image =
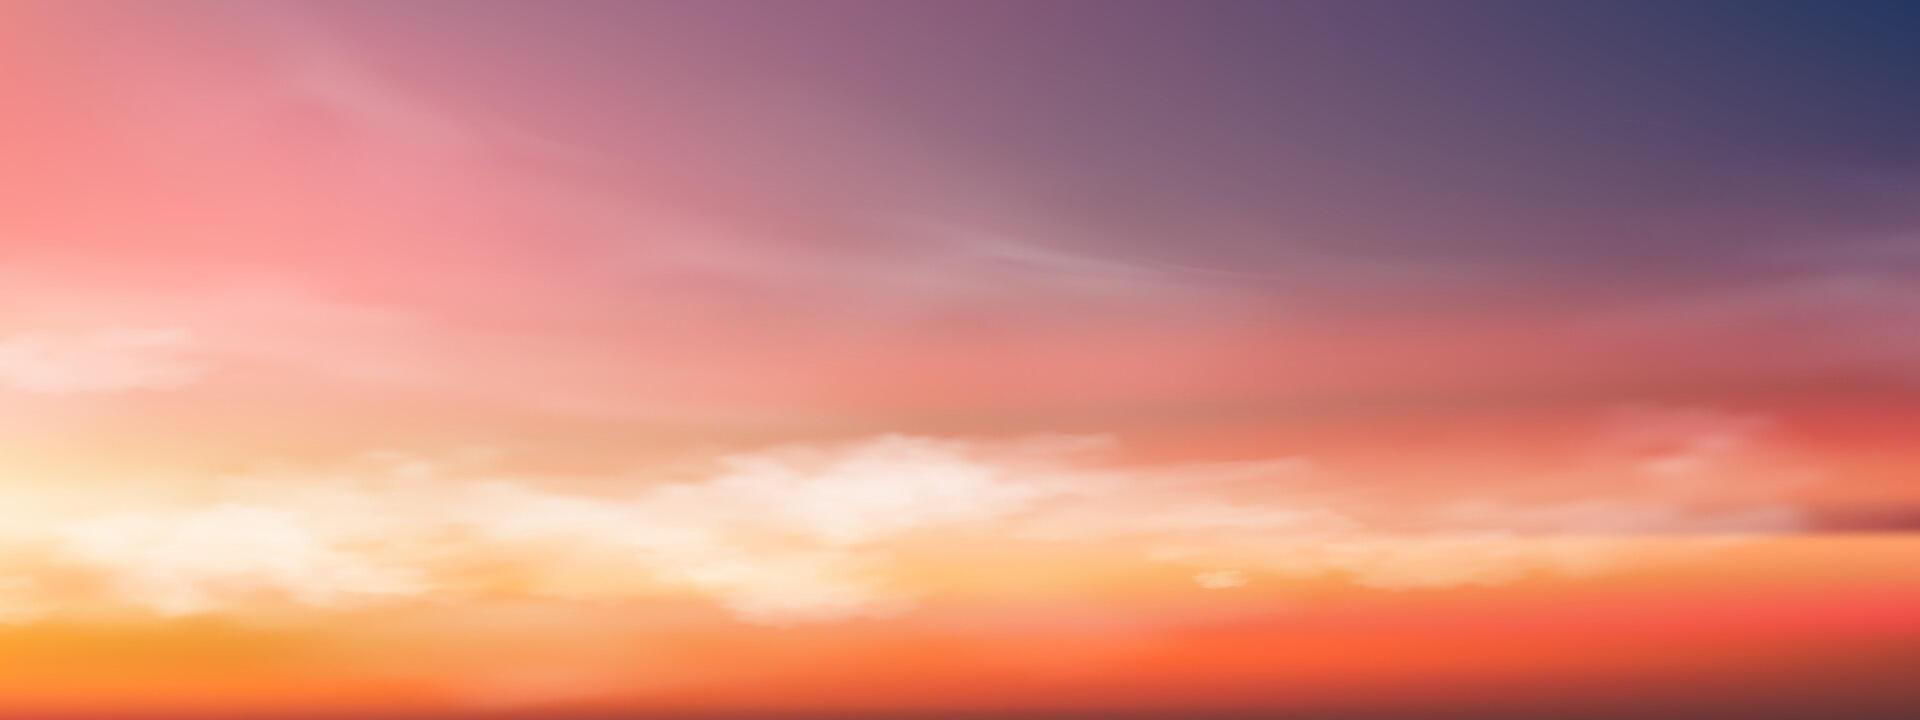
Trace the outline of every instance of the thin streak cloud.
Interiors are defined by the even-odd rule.
[[[78,395],[175,388],[194,383],[206,372],[201,360],[193,357],[193,335],[179,328],[141,328],[137,329],[109,329],[80,332],[41,332],[17,334],[0,339],[0,387],[23,393],[46,395]]]

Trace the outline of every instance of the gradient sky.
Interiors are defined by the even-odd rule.
[[[1643,716],[1896,717],[1920,711],[1908,677],[1920,651],[1920,12],[1899,3],[1221,2],[0,2],[0,717],[655,712],[1257,713],[1282,711],[1344,717]]]

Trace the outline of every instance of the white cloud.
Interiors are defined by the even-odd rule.
[[[990,463],[968,444],[923,438],[884,436],[839,447],[787,447],[723,457],[718,474],[698,482],[657,485],[626,499],[561,496],[522,485],[498,484],[487,489],[462,520],[490,539],[510,543],[539,543],[592,553],[619,553],[663,583],[694,588],[716,597],[746,619],[764,622],[814,620],[886,612],[899,602],[873,570],[874,550],[905,534],[931,528],[993,521],[1022,509],[1038,490],[1007,475],[1010,468]]]
[[[1011,469],[976,456],[973,448],[958,442],[890,435],[826,452],[816,448],[792,448],[723,458],[724,473],[702,484],[664,487],[651,498],[660,504],[723,507],[752,515],[757,523],[778,525],[807,539],[829,545],[854,545],[923,527],[996,518],[1023,507],[1040,492],[1033,484],[1009,476]]]
[[[204,370],[186,355],[192,344],[190,335],[181,329],[154,328],[146,329],[115,329],[73,334],[22,334],[0,340],[0,386],[32,394],[66,395],[177,387],[193,382],[201,376]]]
[[[220,504],[209,508],[112,513],[86,519],[59,530],[57,553],[78,566],[98,571],[113,584],[121,598],[163,615],[188,615],[214,610],[238,599],[265,594],[281,596],[307,606],[334,607],[369,597],[422,594],[428,588],[411,568],[383,565],[368,554],[349,552],[307,525],[294,510],[236,504]]]
[[[1471,496],[1451,503],[1407,503],[1346,489],[1344,479],[1299,459],[1125,467],[1101,463],[1106,443],[1086,438],[1042,438],[993,443],[889,435],[840,444],[786,446],[724,456],[702,477],[672,482],[610,477],[602,492],[569,491],[537,478],[496,477],[481,465],[386,456],[372,469],[252,479],[195,502],[97,498],[80,504],[0,496],[0,504],[55,509],[9,515],[0,567],[0,616],[20,623],[61,605],[36,571],[88,575],[105,595],[89,599],[169,615],[229,611],[268,601],[328,609],[412,598],[457,601],[500,590],[559,600],[602,602],[688,592],[709,598],[745,621],[777,625],[894,613],[909,604],[917,590],[902,572],[932,540],[942,551],[1023,552],[1076,544],[1195,568],[1194,582],[1207,589],[1238,588],[1256,572],[1284,578],[1339,577],[1369,588],[1400,589],[1504,584],[1533,574],[1579,578],[1613,569],[1638,558],[1649,534],[1721,536],[1790,530],[1794,512],[1774,495],[1737,485],[1752,473],[1794,465],[1765,451],[1746,423],[1690,422],[1622,444],[1610,436],[1599,454],[1569,471],[1587,494],[1550,500]],[[1685,477],[1638,469],[1646,448],[1689,454]],[[1762,489],[1784,484],[1759,476]]]

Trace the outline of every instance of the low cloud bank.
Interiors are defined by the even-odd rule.
[[[1691,409],[1625,415],[1566,476],[1586,492],[1554,498],[1463,497],[1444,503],[1408,503],[1350,490],[1349,482],[1303,458],[1145,466],[1114,465],[1106,437],[1045,437],[995,442],[889,435],[838,444],[777,447],[719,457],[705,475],[685,480],[613,479],[602,487],[630,487],[626,492],[574,492],[537,478],[504,477],[486,467],[391,456],[312,476],[247,478],[193,499],[50,499],[17,480],[1,485],[0,572],[0,622],[25,623],[71,608],[130,609],[167,616],[234,611],[262,602],[331,609],[422,599],[455,601],[502,593],[581,601],[613,601],[689,591],[710,598],[744,621],[775,624],[823,621],[895,612],[911,604],[915,590],[903,577],[913,541],[938,533],[939,542],[979,540],[982,553],[1083,544],[1153,562],[1190,565],[1201,588],[1230,589],[1259,579],[1341,576],[1363,586],[1391,589],[1500,584],[1538,573],[1583,577],[1631,562],[1635,542],[1674,532],[1725,537],[1794,530],[1799,512],[1780,498],[1807,473],[1764,452],[1764,421]]]

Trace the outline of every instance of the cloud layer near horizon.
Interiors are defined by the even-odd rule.
[[[991,554],[1077,546],[1192,567],[1201,587],[1226,590],[1266,577],[1289,579],[1335,576],[1382,590],[1503,584],[1531,574],[1582,576],[1633,562],[1635,544],[1653,535],[1698,535],[1709,545],[1731,537],[1793,530],[1799,518],[1784,494],[1810,470],[1765,455],[1755,418],[1688,409],[1655,409],[1623,416],[1570,475],[1582,478],[1570,493],[1514,500],[1485,489],[1417,508],[1381,504],[1304,458],[1134,466],[1113,463],[1108,437],[1055,436],[983,441],[888,435],[835,444],[789,445],[723,455],[692,476],[604,478],[585,489],[550,479],[515,477],[483,464],[384,454],[336,469],[231,479],[181,496],[62,496],[43,482],[0,483],[0,618],[17,624],[53,614],[137,610],[170,617],[288,604],[323,610],[411,600],[468,601],[503,595],[586,602],[692,594],[710,598],[747,622],[782,624],[884,614],[904,609],[919,590],[900,573],[928,537]]]

